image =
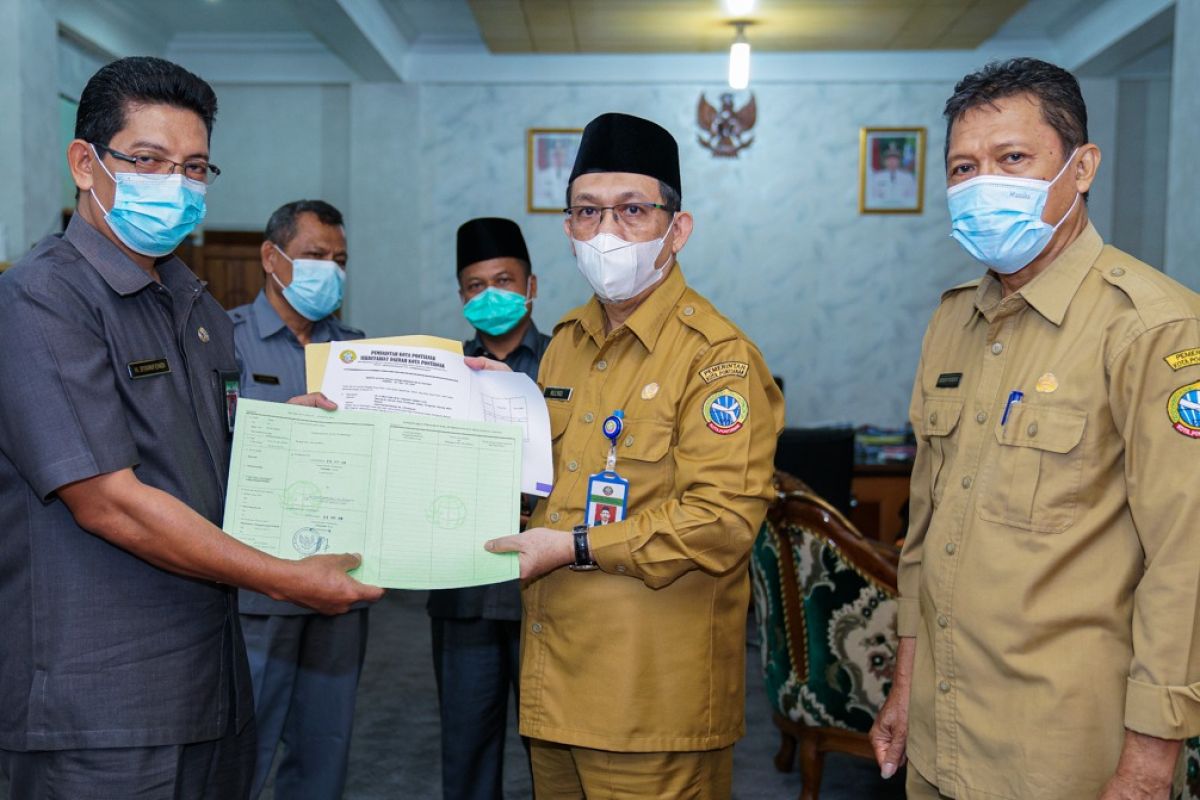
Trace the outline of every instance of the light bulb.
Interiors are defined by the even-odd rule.
[[[748,88],[750,73],[750,61],[751,49],[750,44],[740,37],[731,46],[730,51],[728,81],[731,88],[735,90],[742,90]]]

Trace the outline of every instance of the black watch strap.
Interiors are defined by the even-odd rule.
[[[576,525],[573,530],[572,534],[574,542],[574,563],[569,565],[570,569],[577,571],[586,571],[598,569],[596,562],[592,559],[588,539],[588,527],[584,525]]]

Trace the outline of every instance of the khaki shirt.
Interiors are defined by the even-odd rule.
[[[1125,728],[1172,740],[1200,733],[1200,629],[1196,627],[1200,582],[1200,495],[1195,484],[1200,457],[1200,411],[1193,412],[1185,386],[1200,387],[1200,297],[1159,272],[1104,243],[1091,225],[1046,271],[1006,299],[993,275],[946,293],[927,331],[910,411],[919,446],[913,475],[910,528],[900,567],[900,634],[918,637],[907,752],[920,773],[955,798],[1095,798],[1117,764]],[[1025,394],[1002,421],[1007,401],[1014,389]]]
[[[595,298],[561,320],[539,371],[550,411],[556,481],[551,495],[537,506],[529,525],[568,530],[584,521],[588,476],[604,470],[609,447],[601,429],[605,418],[619,408],[626,414],[615,470],[630,483],[626,521],[591,529],[589,540],[599,570],[579,573],[562,567],[525,586],[519,729],[523,735],[571,745],[624,752],[695,751],[726,747],[743,734],[745,629],[749,599],[748,556],[772,496],[773,453],[783,422],[783,400],[756,346],[686,284],[677,266],[622,327],[605,336],[603,310]],[[710,427],[706,412],[717,395],[729,391],[741,396],[737,418],[726,416]]]

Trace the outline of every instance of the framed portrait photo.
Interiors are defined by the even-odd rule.
[[[565,194],[582,135],[582,129],[530,129],[527,133],[527,210],[531,213],[561,213],[566,204]]]
[[[925,127],[863,127],[860,132],[860,180],[859,211],[864,214],[889,214],[920,213],[923,209],[923,186],[926,131]]]

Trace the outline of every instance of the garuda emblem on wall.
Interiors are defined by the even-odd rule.
[[[701,145],[712,152],[715,157],[737,157],[740,151],[750,146],[754,140],[754,136],[749,133],[756,123],[756,99],[752,93],[749,100],[741,109],[734,109],[734,94],[727,92],[720,95],[721,106],[719,110],[709,103],[702,92],[697,109],[697,124],[700,129],[698,139]]]

